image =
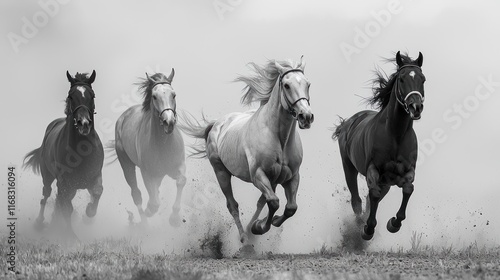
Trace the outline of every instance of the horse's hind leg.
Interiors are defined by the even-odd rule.
[[[43,197],[40,202],[40,208],[38,217],[36,219],[35,224],[35,228],[39,230],[43,228],[43,225],[45,208],[47,200],[50,196],[52,191],[52,187],[51,186],[53,182],[56,178],[50,174],[43,166],[41,172],[42,173],[43,183]]]
[[[240,243],[246,244],[248,240],[248,237],[244,231],[240,218],[239,213],[239,207],[238,203],[235,199],[233,194],[231,182],[231,174],[223,164],[220,159],[221,158],[210,157],[210,162],[213,167],[218,181],[221,189],[223,193],[226,198],[227,203],[227,207],[234,220],[239,232],[240,238]]]
[[[180,174],[176,179],[177,192],[175,201],[172,209],[172,213],[169,219],[169,223],[173,226],[175,227],[179,227],[181,225],[181,221],[179,213],[180,211],[181,202],[183,189],[186,183],[185,168],[185,167],[184,163],[180,169]]]
[[[130,159],[126,153],[121,149],[119,147],[117,142],[116,150],[118,158],[124,174],[127,183],[131,189],[131,193],[134,203],[136,206],[143,222],[144,222],[146,218],[144,212],[142,205],[143,201],[142,200],[142,196],[141,192],[138,187],[137,182],[136,171],[136,167],[134,163]]]
[[[99,175],[96,179],[95,183],[87,189],[90,195],[91,195],[91,199],[86,208],[86,213],[87,217],[91,218],[95,216],[96,214],[97,209],[99,201],[103,191],[102,179],[102,175]]]
[[[283,222],[289,218],[294,215],[297,209],[296,196],[299,184],[300,178],[299,172],[293,178],[283,184],[285,194],[287,201],[284,212],[283,216],[277,216],[279,215],[273,217],[272,224],[277,227],[281,226]]]
[[[362,212],[361,199],[359,195],[358,184],[357,180],[358,172],[355,167],[347,156],[342,156],[342,161],[344,173],[348,188],[351,194],[351,205],[354,212],[357,216],[360,216]]]

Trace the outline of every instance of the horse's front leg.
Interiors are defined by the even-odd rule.
[[[275,213],[279,207],[279,199],[276,195],[274,189],[264,171],[260,168],[258,168],[255,173],[253,180],[254,185],[261,191],[265,198],[269,208],[268,217],[260,220],[255,220],[251,228],[252,233],[256,235],[261,235],[269,231],[272,221],[273,217]]]
[[[90,200],[86,208],[86,216],[89,218],[93,218],[96,214],[98,205],[103,191],[102,178],[102,174],[99,174],[95,180],[87,189],[90,195]]]
[[[287,201],[283,215],[279,216],[279,215],[274,216],[273,219],[272,224],[277,227],[281,226],[283,222],[289,218],[294,215],[297,209],[296,196],[300,180],[300,176],[299,172],[288,181],[282,184],[285,194]]]
[[[149,199],[146,210],[145,209],[144,213],[146,217],[150,217],[154,215],[158,210],[160,205],[159,196],[159,187],[161,184],[163,177],[156,176],[150,175],[145,172],[141,170],[144,183],[149,195]]]
[[[179,214],[181,206],[181,202],[183,189],[186,183],[185,168],[186,170],[185,165],[183,165],[180,170],[180,174],[176,179],[177,192],[174,204],[172,209],[172,213],[169,219],[170,226],[171,225],[175,227],[179,227],[181,224],[181,219]]]
[[[413,182],[414,178],[414,169],[405,175],[405,180],[401,187],[403,194],[401,206],[396,215],[396,217],[393,217],[388,221],[387,226],[388,231],[392,233],[398,232],[402,225],[402,221],[406,219],[406,209],[410,198],[413,192],[414,188]]]
[[[366,224],[363,229],[362,233],[362,237],[364,240],[368,240],[372,239],[374,234],[376,225],[377,225],[376,214],[380,200],[386,195],[390,187],[391,186],[380,186],[379,181],[380,175],[374,164],[370,164],[368,168],[366,178],[369,190],[370,210],[368,218]]]
[[[77,239],[75,234],[72,228],[71,220],[71,216],[73,212],[73,208],[72,201],[76,194],[76,189],[68,185],[64,184],[58,184],[58,192],[56,198],[56,206],[54,214],[58,216],[57,219],[61,218],[62,228],[64,232],[65,237],[72,239]]]

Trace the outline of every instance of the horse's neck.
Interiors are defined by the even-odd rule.
[[[413,121],[403,107],[397,100],[396,93],[392,91],[389,103],[385,109],[386,127],[389,133],[395,137],[398,143],[402,140],[408,131],[412,130]]]
[[[161,125],[160,126],[160,121],[156,112],[153,108],[153,106],[151,106],[150,112],[146,112],[147,120],[150,124],[150,144],[165,147],[165,145],[161,145],[169,138],[170,135],[165,134]]]
[[[296,120],[285,110],[281,104],[281,93],[279,87],[279,82],[277,82],[271,94],[269,101],[261,107],[261,121],[265,123],[276,135],[280,140],[282,146],[286,145],[290,137],[295,130]]]

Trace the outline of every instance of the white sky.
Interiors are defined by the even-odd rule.
[[[4,133],[1,158],[4,166],[11,163],[20,167],[23,155],[40,145],[47,124],[55,118],[63,116],[63,101],[69,88],[64,72],[98,72],[95,84],[98,128],[103,142],[112,139],[114,122],[126,106],[139,102],[133,84],[144,72],[177,70],[173,85],[178,95],[177,106],[199,116],[202,109],[209,117],[216,118],[233,111],[246,110],[239,103],[242,85],[229,82],[239,74],[249,73],[244,64],[253,61],[261,64],[267,59],[297,59],[304,54],[307,62],[306,74],[311,81],[311,101],[315,115],[315,122],[309,131],[300,131],[305,151],[297,215],[285,224],[280,251],[307,252],[321,246],[318,240],[338,239],[339,220],[351,214],[338,151],[338,144],[330,139],[330,128],[339,116],[347,117],[366,107],[356,95],[367,96],[371,94],[368,82],[376,65],[391,74],[394,66],[382,63],[381,58],[390,56],[398,50],[407,51],[415,58],[420,50],[424,56],[423,70],[426,77],[426,101],[422,119],[414,124],[420,142],[430,138],[434,129],[442,129],[448,140],[438,143],[433,153],[421,155],[425,160],[418,168],[414,194],[409,206],[408,217],[400,234],[390,235],[383,226],[399,207],[400,191],[395,187],[380,205],[378,237],[373,241],[374,247],[408,246],[411,231],[425,232],[427,244],[445,244],[452,235],[455,246],[467,245],[473,241],[500,245],[500,219],[496,200],[500,195],[497,173],[499,169],[500,86],[477,106],[456,130],[442,117],[445,112],[471,98],[480,82],[477,78],[492,76],[493,81],[500,81],[499,1],[400,1],[401,13],[391,15],[390,21],[348,62],[339,47],[343,42],[353,45],[356,28],[363,29],[374,22],[373,14],[386,9],[390,1],[287,1],[243,0],[220,19],[212,1],[73,1],[59,6],[59,10],[16,54],[7,36],[11,32],[21,35],[24,17],[31,21],[42,9],[37,2],[5,1],[0,3],[1,68],[4,104],[0,118]],[[119,167],[115,165],[104,169],[105,193],[99,219],[106,221],[106,207],[112,202],[122,202],[129,210],[135,210]],[[24,170],[20,176],[21,199],[20,206],[28,218],[36,216],[41,190],[41,178]],[[252,186],[234,181],[235,187],[245,219],[253,209],[258,193]],[[216,182],[207,162],[189,160],[189,176]],[[163,186],[165,215],[158,219],[165,224],[175,192],[171,181],[165,180]],[[217,194],[221,217],[232,222],[222,197]],[[197,186],[187,184],[184,201],[191,201]],[[125,206],[115,209],[126,222]],[[304,242],[287,242],[287,238],[304,238]],[[82,192],[81,213],[87,197]],[[230,223],[232,235],[236,240],[235,227]],[[127,195],[118,199],[116,194],[124,191]],[[245,194],[251,194],[252,199],[245,201]]]

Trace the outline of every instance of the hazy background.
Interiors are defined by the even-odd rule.
[[[370,83],[376,65],[391,75],[395,66],[383,63],[382,57],[392,57],[397,50],[406,51],[415,59],[420,51],[424,54],[423,71],[427,78],[425,107],[422,119],[413,124],[420,142],[429,142],[435,129],[441,129],[447,140],[421,153],[414,189],[403,228],[396,234],[389,234],[384,226],[400,207],[401,191],[395,186],[380,205],[378,215],[379,225],[370,249],[409,248],[411,232],[422,233],[424,245],[463,247],[477,241],[479,245],[496,246],[500,244],[499,168],[500,86],[496,86],[488,98],[478,101],[456,127],[442,116],[456,105],[471,101],[482,77],[500,82],[499,1],[400,1],[398,13],[371,38],[368,44],[347,60],[339,47],[343,42],[355,46],[356,27],[362,30],[375,21],[372,14],[387,9],[389,1],[236,1],[230,11],[217,12],[213,5],[229,5],[227,0],[155,1],[71,1],[59,7],[59,11],[31,38],[16,53],[7,36],[11,32],[21,35],[24,16],[33,23],[33,16],[43,10],[36,1],[11,1],[0,3],[2,101],[0,120],[2,129],[1,157],[4,174],[8,164],[18,166],[18,214],[22,227],[18,232],[27,232],[38,212],[41,195],[41,177],[20,169],[24,154],[40,146],[47,123],[62,116],[69,85],[64,72],[98,72],[93,88],[96,94],[96,125],[103,143],[114,138],[114,122],[127,107],[141,101],[133,83],[146,72],[169,72],[173,66],[177,72],[172,85],[177,90],[177,106],[199,117],[202,110],[210,118],[217,118],[229,112],[248,110],[239,103],[243,84],[230,83],[239,74],[249,74],[245,64],[252,61],[262,64],[268,59],[299,59],[302,54],[307,62],[306,75],[312,83],[310,92],[315,121],[311,129],[299,131],[305,148],[298,197],[299,212],[280,229],[274,228],[259,241],[263,248],[277,252],[310,252],[324,245],[337,246],[346,217],[353,217],[338,151],[338,143],[332,141],[330,128],[337,122],[337,115],[347,117],[367,107],[360,98],[371,96]],[[197,245],[197,240],[209,230],[226,232],[225,239],[232,251],[237,249],[237,231],[208,161],[187,159],[188,183],[185,188],[182,213],[187,222],[179,229],[170,228],[168,220],[175,195],[174,181],[166,178],[161,187],[162,204],[159,214],[151,220],[151,234],[159,237],[162,244],[151,244],[151,250],[180,252]],[[127,210],[137,214],[118,163],[104,168],[104,191],[94,226],[83,226],[81,220],[88,198],[87,191],[80,191],[74,201],[75,207],[74,223],[82,239],[124,235],[128,227]],[[232,181],[245,225],[253,212],[259,193],[253,185]],[[46,216],[49,221],[55,198],[54,192],[47,206]],[[278,188],[281,201],[280,214],[286,204],[282,189]],[[5,209],[5,191],[1,191],[0,208]],[[365,179],[360,177],[360,188],[366,193]],[[6,188],[6,175],[2,175],[2,188]],[[147,195],[139,178],[145,200]]]

